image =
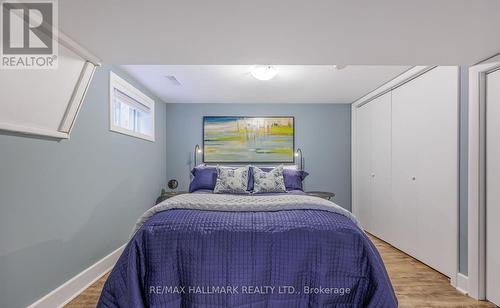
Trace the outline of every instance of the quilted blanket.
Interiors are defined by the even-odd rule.
[[[245,196],[198,194],[176,196],[167,200],[144,213],[137,223],[132,237],[111,273],[102,291],[98,307],[188,307],[199,308],[232,307],[248,308],[281,307],[397,307],[397,301],[380,256],[355,219],[349,212],[329,201],[314,197],[292,195],[264,196]]]

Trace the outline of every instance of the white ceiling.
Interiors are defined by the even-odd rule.
[[[188,0],[150,0],[146,1],[128,0],[59,0],[59,24],[62,31],[94,53],[106,63],[123,64],[348,64],[395,65],[470,64],[500,52],[500,1],[496,0],[403,0],[316,0],[312,1],[296,0],[212,0],[208,1]]]
[[[278,75],[270,81],[260,81],[254,78],[250,73],[252,66],[248,65],[124,65],[123,68],[135,79],[147,87],[165,102],[170,103],[351,103],[357,99],[408,69],[408,66],[348,66],[344,69],[338,70],[331,65],[312,66],[296,65],[277,65]],[[164,76],[173,76],[179,81],[181,85],[174,85]]]

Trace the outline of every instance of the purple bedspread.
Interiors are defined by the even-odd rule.
[[[335,213],[317,210],[291,210],[271,212],[221,212],[178,209],[158,213],[145,223],[129,242],[106,282],[97,307],[200,307],[207,308],[226,307],[253,308],[276,307],[397,307],[397,301],[384,266],[377,251],[366,235],[347,218]]]

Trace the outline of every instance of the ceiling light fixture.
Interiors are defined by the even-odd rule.
[[[334,68],[338,70],[341,70],[347,67],[347,65],[333,65]]]
[[[257,65],[252,68],[251,73],[256,79],[264,81],[270,80],[276,76],[278,72],[276,68],[274,66],[270,65]]]

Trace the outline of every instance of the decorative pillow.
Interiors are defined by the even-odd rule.
[[[247,194],[248,178],[248,173],[249,167],[247,166],[239,168],[222,168],[217,165],[217,177],[216,184],[214,189],[214,193],[239,194]]]
[[[292,167],[287,166],[283,168],[283,174],[285,185],[287,191],[294,190],[303,190],[303,186],[302,182],[309,174],[308,172],[300,170]],[[248,190],[251,191],[254,189],[253,167],[251,165],[249,173],[249,179]],[[274,168],[270,167],[264,167],[259,169],[263,170],[261,171],[268,172]]]
[[[300,170],[287,169],[283,169],[283,173],[285,184],[287,190],[303,190],[303,186],[302,184],[303,180],[310,174],[308,172]]]
[[[284,181],[283,172],[283,166],[279,166],[275,168],[268,172],[266,172],[257,167],[253,166],[253,171],[254,185],[253,189],[254,193],[261,193],[282,192],[286,192],[286,189]]]
[[[193,192],[197,190],[203,189],[214,190],[216,184],[217,176],[217,169],[215,166],[199,165],[194,168],[191,172],[194,177],[190,184],[189,189],[189,193]]]

